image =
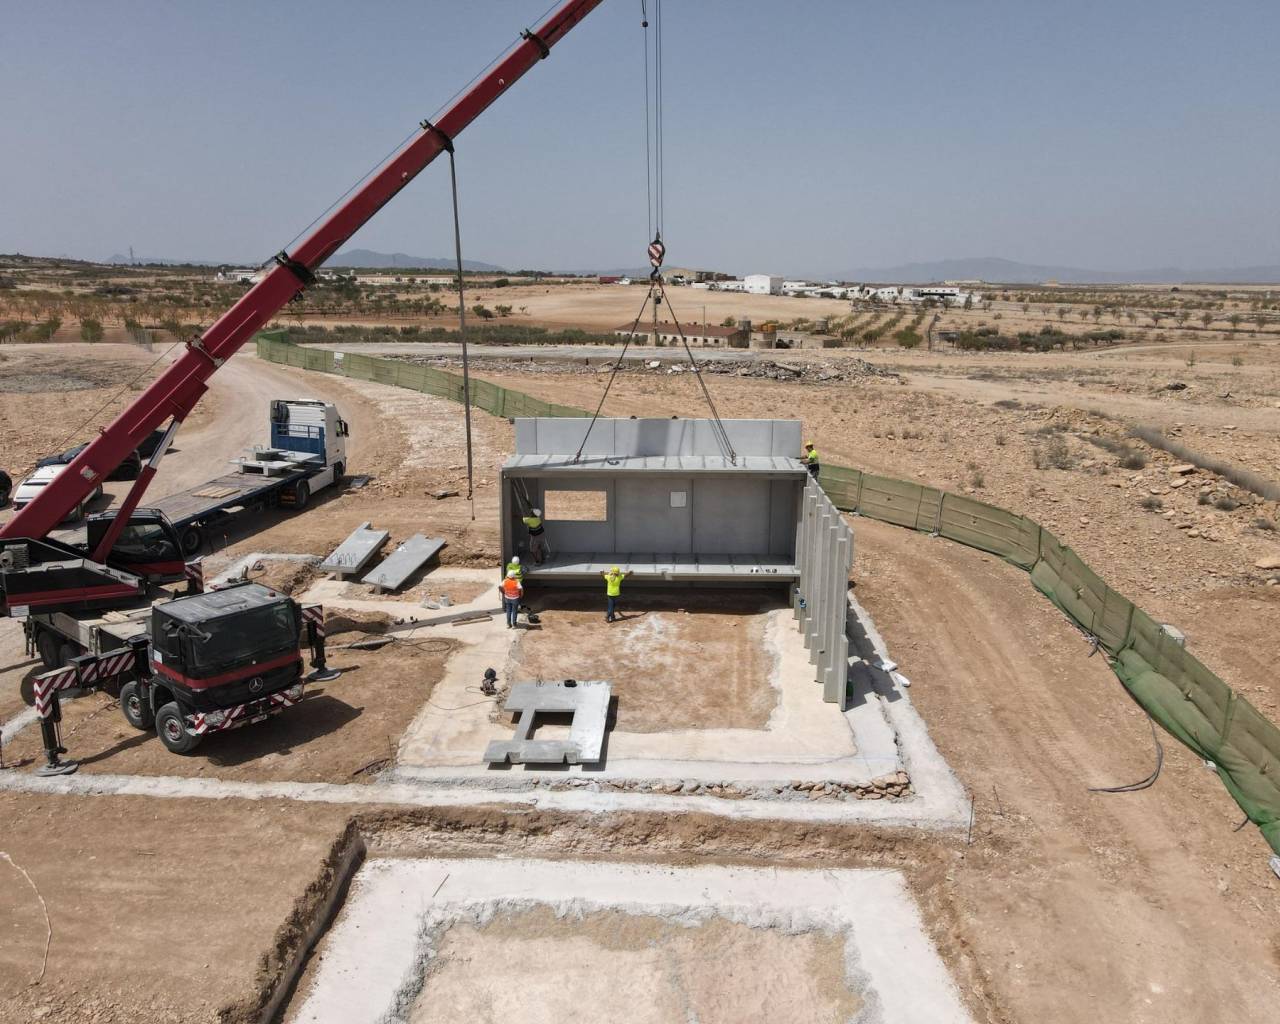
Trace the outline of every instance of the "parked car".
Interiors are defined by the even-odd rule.
[[[151,456],[164,433],[163,429],[157,429],[145,438],[135,451],[131,453],[108,475],[107,480],[135,480],[141,471],[143,461]],[[87,442],[72,447],[58,454],[46,457],[37,462],[37,468],[41,468],[68,464],[87,447]]]
[[[33,500],[60,473],[65,469],[65,465],[47,465],[36,468],[34,472],[19,484],[13,496],[15,508],[20,509]],[[95,486],[92,492],[66,516],[65,522],[82,518],[88,508],[103,492],[101,484]]]

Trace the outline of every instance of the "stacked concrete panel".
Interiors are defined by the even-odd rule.
[[[847,679],[849,648],[846,622],[848,611],[847,586],[853,558],[853,534],[838,510],[814,479],[805,483],[797,532],[796,560],[800,577],[793,591],[793,606],[826,702],[837,702],[843,711],[848,705]]]

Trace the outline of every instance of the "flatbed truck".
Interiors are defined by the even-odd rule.
[[[333,404],[310,399],[281,399],[270,402],[270,445],[253,447],[245,456],[232,460],[238,470],[153,502],[153,506],[167,518],[178,534],[183,552],[189,558],[200,551],[210,530],[238,516],[275,507],[302,510],[315,493],[343,480],[347,466],[346,441],[350,431]]]

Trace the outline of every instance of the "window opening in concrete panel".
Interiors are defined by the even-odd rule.
[[[544,517],[547,521],[608,522],[608,492],[603,490],[553,490],[549,489],[544,492]]]

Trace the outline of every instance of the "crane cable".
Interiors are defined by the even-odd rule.
[[[656,344],[658,307],[665,303],[710,412],[714,435],[731,464],[736,465],[736,453],[687,338],[667,295],[661,271],[666,251],[662,236],[665,198],[664,177],[662,34],[661,0],[653,0],[654,20],[654,39],[651,47],[649,37],[648,1],[641,0],[644,62],[646,190],[647,230],[653,235],[647,253],[651,268],[649,290],[610,373],[606,386],[573,461],[579,461],[631,343],[635,339],[639,323],[650,300],[654,302],[654,335]]]
[[[462,355],[464,411],[466,446],[467,492],[472,522],[475,520],[474,471],[469,365],[466,329],[463,277],[463,263],[461,250],[459,206],[453,143],[450,139],[447,149],[449,159],[458,289],[459,313],[459,331]]]

